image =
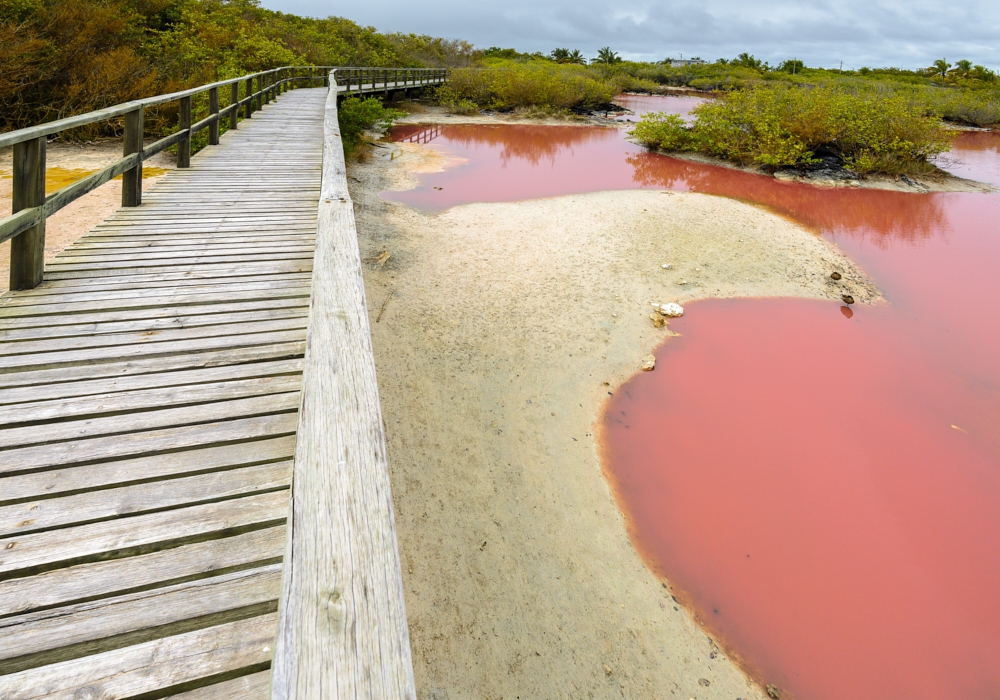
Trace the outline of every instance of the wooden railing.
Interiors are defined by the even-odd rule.
[[[241,109],[246,119],[287,89],[303,85],[330,84],[330,74],[335,76],[337,95],[383,93],[441,84],[446,78],[446,71],[439,69],[353,68],[296,66],[278,68],[209,84],[183,91],[138,100],[36,126],[0,134],[0,148],[13,145],[13,215],[0,221],[0,243],[11,239],[10,290],[32,289],[41,283],[44,269],[44,238],[46,218],[75,200],[119,175],[123,176],[122,207],[140,206],[142,197],[142,164],[144,159],[177,145],[177,168],[190,167],[192,136],[207,128],[209,145],[218,145],[222,121],[228,118],[228,128],[237,130]],[[124,146],[122,159],[47,196],[45,192],[46,145],[48,137],[77,128],[117,118],[124,119]],[[172,102],[179,102],[178,130],[148,146],[144,145],[144,114],[146,109]],[[208,93],[208,116],[192,124],[192,98]],[[229,88],[229,105],[220,109],[220,89]]]
[[[338,94],[331,90],[325,106],[322,180],[318,210],[311,297],[298,422],[277,637],[272,672],[271,700],[416,700],[400,564],[397,547],[384,427],[381,412],[353,203],[350,196],[337,110]],[[361,74],[348,78],[336,70],[334,79],[361,79]],[[380,84],[381,76],[376,76],[364,85]]]

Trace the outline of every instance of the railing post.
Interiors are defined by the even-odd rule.
[[[218,116],[219,110],[219,95],[218,88],[214,87],[209,90],[209,110],[210,114],[216,115],[216,120],[209,125],[209,145],[219,145],[220,125]]]
[[[191,143],[190,134],[182,140],[178,142],[177,159],[177,168],[190,168]],[[179,122],[178,127],[180,131],[190,129],[191,125],[191,97],[182,97],[179,102]]]
[[[123,173],[122,200],[122,207],[133,207],[141,205],[142,189],[142,157],[144,122],[143,107],[139,108],[125,114],[125,127],[123,155],[128,156],[134,154],[139,154],[139,161],[137,165]]]
[[[245,118],[251,118],[253,110],[253,102],[252,98],[253,90],[253,77],[246,79],[246,93],[247,103],[245,106]]]
[[[323,79],[323,87],[330,87],[331,83],[330,82],[330,71],[323,69],[318,69],[322,71]]]
[[[230,129],[234,130],[238,129],[239,113],[238,103],[239,101],[239,82],[235,82],[231,84],[231,100],[230,104],[231,108],[230,117]]]
[[[13,148],[13,172],[12,213],[44,205],[45,199],[46,136],[15,144]],[[9,285],[11,290],[31,289],[41,284],[44,266],[45,215],[35,225],[11,239]]]

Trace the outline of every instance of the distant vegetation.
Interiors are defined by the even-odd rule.
[[[476,56],[469,43],[409,34],[385,34],[342,18],[312,19],[262,9],[256,0],[0,0],[0,130],[19,128],[144,97],[284,65],[346,65],[420,67],[450,67],[468,65]],[[154,131],[158,120],[176,120],[167,110],[147,119]]]
[[[722,98],[701,110],[694,130],[667,118],[646,120],[637,133],[650,143],[669,148],[690,148],[769,165],[808,161],[816,153],[835,151],[861,172],[913,171],[946,142],[937,119],[980,125],[1000,124],[1000,80],[994,72],[968,61],[935,60],[926,69],[864,68],[855,71],[812,68],[793,58],[772,66],[748,53],[715,62],[673,66],[671,60],[647,63],[627,61],[609,46],[588,58],[579,49],[556,48],[547,54],[495,47],[477,51],[467,42],[411,34],[383,33],[342,18],[312,19],[262,9],[257,0],[0,0],[0,130],[19,128],[139,98],[284,65],[336,65],[452,68],[449,83],[434,93],[439,102],[460,113],[519,110],[531,114],[566,114],[604,107],[621,91],[657,92],[679,87],[711,93]],[[147,129],[154,134],[176,126],[176,104],[148,112]],[[81,138],[117,133],[121,125],[111,121],[102,132],[84,130],[74,135]],[[372,106],[350,106],[344,113],[357,109],[371,116]],[[194,111],[205,113],[204,97]]]
[[[674,151],[698,151],[746,165],[756,165],[771,169],[817,163],[820,156],[836,156],[847,167],[862,175],[875,173],[902,174],[926,173],[935,170],[930,158],[948,149],[952,132],[944,129],[938,119],[904,96],[874,89],[851,91],[830,87],[805,89],[778,83],[753,86],[728,92],[694,109],[695,122],[689,127],[679,116],[658,113],[645,115],[632,133],[647,145]]]

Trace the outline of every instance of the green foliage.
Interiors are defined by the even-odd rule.
[[[350,97],[342,101],[338,108],[338,118],[345,154],[350,155],[361,140],[365,132],[374,129],[384,130],[390,128],[395,120],[405,115],[405,113],[385,107],[379,99],[375,98],[362,99],[354,97]]]
[[[586,65],[586,60],[578,49],[571,50],[564,48],[556,48],[550,54],[550,56],[556,63],[565,64]]]
[[[610,49],[610,47],[604,47],[598,50],[598,56],[590,62],[597,64],[601,64],[611,66],[622,62],[623,59],[615,52]]]
[[[342,18],[313,19],[262,9],[257,0],[0,0],[0,130],[19,128],[144,97],[285,65],[351,65],[417,67],[444,67],[469,65],[479,56],[468,43],[412,34],[384,34]],[[176,117],[176,105],[149,113],[146,126],[155,133]],[[114,133],[121,125],[104,124],[105,133]]]
[[[645,116],[633,132],[643,143],[671,150],[696,150],[743,164],[755,164],[771,168],[815,163],[818,151],[840,156],[847,166],[859,173],[913,173],[934,170],[928,159],[948,149],[951,136],[936,118],[926,115],[920,106],[902,96],[875,90],[849,91],[832,88],[806,89],[775,85],[731,91],[694,109],[695,122],[689,130],[678,117],[659,114]]]
[[[536,60],[525,62],[506,60],[489,60],[480,68],[457,69],[450,72],[448,83],[437,90],[437,100],[453,109],[462,101],[471,102],[481,109],[508,110],[523,107],[553,107],[558,109],[591,108],[610,103],[618,90],[617,84],[596,75],[586,67],[567,64],[558,64],[545,60]]]
[[[670,151],[680,151],[693,150],[695,146],[693,133],[679,115],[658,112],[644,114],[635,128],[630,133],[647,145]]]

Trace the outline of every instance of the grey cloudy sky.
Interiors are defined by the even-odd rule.
[[[712,60],[746,51],[774,63],[795,56],[814,66],[836,67],[842,59],[845,67],[878,66],[926,67],[936,58],[968,59],[995,69],[1000,67],[1000,0],[968,0],[958,3],[924,0],[679,0],[436,0],[417,2],[410,0],[262,0],[264,7],[318,18],[335,14],[384,31],[398,31],[466,39],[483,48],[495,45],[527,51],[548,51],[557,46],[580,49],[589,57],[606,44],[628,58],[647,60],[682,54]]]

